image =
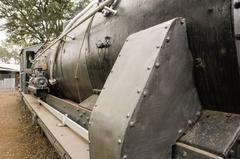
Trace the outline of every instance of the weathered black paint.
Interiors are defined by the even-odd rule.
[[[92,23],[87,23],[80,27],[77,34],[78,38],[82,38],[85,42],[83,47],[86,51],[80,51],[72,53],[76,48],[71,48],[71,43],[64,44],[58,56],[56,70],[56,75],[62,92],[66,97],[78,102],[84,100],[92,94],[92,89],[102,89],[108,75],[127,37],[131,34],[158,24],[176,17],[181,17],[186,18],[188,37],[190,49],[195,60],[198,59],[201,63],[194,67],[195,82],[197,86],[201,101],[205,108],[209,109],[239,113],[240,111],[240,101],[239,97],[240,91],[239,64],[238,66],[237,55],[235,42],[234,25],[232,10],[233,2],[229,0],[161,0],[136,0],[132,1],[126,0],[121,0],[119,4],[116,8],[119,13],[115,16],[111,16],[105,17],[99,14],[94,17]],[[99,48],[95,45],[100,41],[104,41],[105,37],[110,37],[110,48]],[[84,61],[77,59],[79,53],[86,58],[87,73],[80,72]],[[78,62],[80,70],[76,78],[75,74],[75,69]],[[87,31],[86,38],[83,37]],[[234,8],[238,8],[236,4]],[[88,25],[88,31],[86,28]]]

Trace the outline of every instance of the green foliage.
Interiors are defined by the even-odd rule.
[[[10,63],[11,61],[17,64],[19,63],[20,59],[19,54],[20,50],[19,47],[12,45],[14,44],[4,43],[3,46],[0,46],[0,61],[6,63]]]
[[[4,26],[0,26],[2,29],[6,29],[8,36],[8,41],[23,46],[30,45],[38,43],[44,43],[51,40],[56,37],[61,33],[63,26],[64,21],[68,20],[78,11],[84,8],[88,4],[89,0],[79,0],[75,1],[71,0],[0,0],[0,18],[6,19],[6,23]]]

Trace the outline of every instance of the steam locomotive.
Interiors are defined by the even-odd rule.
[[[87,131],[89,136],[89,148],[90,159],[213,159],[240,159],[240,71],[239,67],[240,61],[240,1],[236,0],[137,0],[132,1],[126,0],[93,0],[87,7],[68,23],[59,37],[51,42],[35,49],[25,49],[25,53],[22,57],[22,68],[28,68],[21,73],[21,88],[39,97],[53,108],[62,113]]]

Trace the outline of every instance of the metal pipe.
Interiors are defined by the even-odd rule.
[[[100,4],[99,5],[99,6],[85,17],[74,26],[63,34],[61,35],[54,41],[48,46],[40,53],[38,54],[34,60],[35,61],[38,57],[44,53],[50,48],[54,45],[69,33],[80,25],[93,16],[98,12],[102,10],[103,8],[104,10],[104,7],[112,3],[113,3],[114,0],[107,0],[105,1]]]
[[[64,28],[63,33],[65,32],[72,27],[72,26],[75,22],[89,11],[94,5],[98,3],[98,0],[93,0],[90,4],[79,13],[68,23],[70,24],[66,24],[68,25]]]

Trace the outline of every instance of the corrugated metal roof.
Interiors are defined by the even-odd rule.
[[[19,72],[20,70],[20,65],[6,64],[1,64],[0,62],[0,71],[4,71],[15,72]]]

